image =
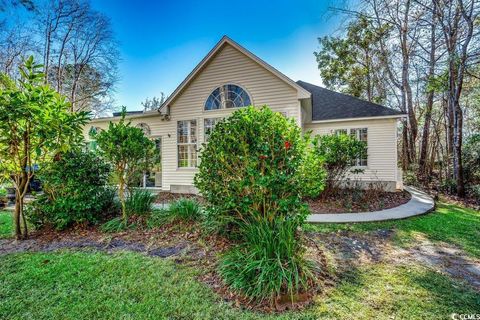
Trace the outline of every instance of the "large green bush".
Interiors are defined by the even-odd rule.
[[[95,224],[118,211],[118,207],[114,202],[115,190],[107,186],[110,170],[110,166],[93,153],[80,151],[73,151],[63,155],[59,160],[53,162],[39,172],[39,177],[42,182],[44,193],[29,206],[27,213],[29,221],[37,227],[51,226],[57,229],[64,229],[75,224]]]
[[[361,157],[365,157],[367,152],[367,147],[366,143],[346,134],[319,135],[314,139],[315,151],[318,157],[323,159],[325,168],[327,173],[327,185],[330,190],[338,187],[340,183],[346,176],[351,169],[357,159]],[[361,169],[356,169],[355,172],[361,172]]]
[[[258,108],[248,107],[236,111],[228,118],[218,123],[210,134],[208,144],[203,145],[199,170],[195,178],[195,184],[206,201],[205,225],[222,230],[225,234],[239,242],[232,250],[224,255],[220,262],[220,272],[226,283],[234,289],[253,299],[274,299],[287,293],[292,297],[300,291],[306,289],[312,276],[312,264],[305,259],[298,230],[309,213],[301,199],[305,196],[315,196],[323,190],[325,176],[320,158],[311,153],[309,139],[302,136],[301,130],[294,122],[271,110],[267,107]]]
[[[309,152],[309,141],[302,136],[302,130],[293,122],[266,107],[259,108],[249,107],[235,111],[230,117],[219,122],[209,136],[208,144],[203,145],[199,170],[195,178],[195,185],[205,199],[208,219],[215,219],[223,228],[226,223],[235,224],[264,219],[271,221],[279,217],[288,217],[303,220],[307,213],[301,200],[306,191],[318,194],[324,186],[323,170],[318,161],[314,167],[305,162],[311,159]],[[319,178],[308,180],[311,176]]]

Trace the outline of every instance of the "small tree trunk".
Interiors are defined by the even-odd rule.
[[[21,209],[20,192],[16,189],[15,207],[14,216],[15,235],[17,240],[21,240],[22,239],[21,220],[21,213],[22,215]]]
[[[122,174],[119,179],[119,198],[121,203],[122,217],[122,218],[126,224],[127,221],[126,209],[125,202],[125,183],[123,174]]]

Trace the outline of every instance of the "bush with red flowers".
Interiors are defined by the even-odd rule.
[[[265,106],[261,108],[249,107],[238,110],[229,117],[219,122],[209,136],[208,144],[203,144],[199,172],[195,178],[195,184],[207,202],[207,212],[215,215],[218,220],[234,224],[248,220],[266,219],[271,220],[283,217],[304,219],[307,213],[301,198],[306,194],[310,196],[318,195],[324,187],[325,175],[320,162],[311,156],[309,138],[303,137],[301,129],[291,120]],[[314,177],[313,181],[309,181],[309,177]]]
[[[298,293],[307,290],[315,280],[313,264],[305,258],[299,230],[309,212],[302,200],[304,196],[317,196],[324,188],[325,174],[321,161],[311,150],[311,144],[309,138],[302,135],[302,130],[292,121],[265,106],[261,108],[249,107],[237,110],[229,117],[219,122],[209,136],[208,144],[203,144],[199,171],[195,178],[195,184],[206,201],[205,225],[218,231],[239,242],[220,261],[219,271],[226,284],[236,291],[251,298],[260,300],[267,299],[273,301],[285,295],[292,297]]]

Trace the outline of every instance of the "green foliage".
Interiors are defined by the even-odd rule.
[[[174,221],[199,221],[203,218],[202,213],[202,208],[196,200],[192,199],[185,198],[181,198],[169,204],[168,209],[162,209],[153,211],[151,216],[147,219],[147,226],[151,228],[160,226],[164,224],[173,222]]]
[[[324,190],[325,186],[324,180],[325,182],[328,173],[324,169],[324,161],[323,157],[314,152],[307,152],[300,166],[299,171],[299,180],[301,191],[302,197],[307,198],[315,198]]]
[[[327,36],[318,39],[321,47],[320,51],[314,52],[323,81],[328,88],[341,91],[356,97],[361,97],[379,103],[383,102],[386,98],[386,88],[383,87],[381,81],[376,81],[382,76],[378,61],[383,61],[378,48],[377,49],[380,39],[388,34],[388,25],[381,28],[375,28],[366,16],[360,16],[348,25],[345,37],[335,37]]]
[[[0,209],[0,239],[4,238],[8,238],[12,236],[13,232],[13,224],[12,213],[9,211],[1,211]]]
[[[21,201],[17,206],[15,213],[15,219],[16,234],[18,238],[27,237],[26,225],[24,225],[23,231],[19,228],[23,210],[22,206],[24,193],[28,187],[28,182],[35,173],[36,165],[41,165],[48,161],[61,152],[65,152],[75,145],[80,144],[83,138],[82,127],[88,121],[89,115],[85,112],[70,112],[70,105],[67,100],[48,85],[44,84],[44,76],[41,71],[42,66],[35,63],[33,57],[29,57],[19,71],[21,77],[17,82],[5,75],[0,76],[0,160],[0,176],[15,181],[15,185]]]
[[[125,230],[129,227],[127,222],[125,222],[125,220],[120,217],[116,217],[106,222],[100,226],[100,230],[103,232],[108,233],[113,233],[120,232]]]
[[[315,153],[323,159],[325,168],[327,173],[328,189],[333,189],[337,187],[342,179],[344,179],[357,158],[365,157],[367,150],[367,146],[364,141],[360,141],[349,135],[345,134],[332,134],[330,135],[326,135],[318,136],[314,139]]]
[[[125,107],[123,110],[122,117],[118,123],[110,122],[108,129],[100,132],[96,136],[96,140],[102,156],[110,162],[114,168],[115,177],[119,185],[119,196],[122,207],[122,215],[125,221],[127,218],[127,214],[125,204],[125,189],[131,187],[131,182],[138,174],[147,170],[151,159],[155,151],[155,146],[154,142],[144,135],[143,129],[132,127],[130,122],[125,122]]]
[[[192,199],[184,198],[175,201],[171,203],[168,209],[172,218],[182,220],[191,221],[200,220],[202,213],[202,209],[200,205],[196,200]]]
[[[464,164],[465,176],[467,184],[480,184],[480,133],[477,134],[470,136],[465,142],[463,149],[463,160]]]
[[[289,120],[265,106],[261,108],[249,107],[235,111],[230,117],[219,122],[209,136],[209,142],[203,146],[199,171],[195,177],[195,184],[206,201],[207,217],[227,223],[240,224],[250,221],[257,221],[261,219],[272,220],[286,216],[303,221],[307,213],[301,199],[303,191],[302,179],[305,175],[303,168],[305,168],[304,160],[309,151],[307,139],[302,137],[301,129],[291,120]],[[319,179],[316,186],[312,186],[312,190],[321,190],[324,181]],[[310,174],[320,176],[321,167],[315,167]]]
[[[127,198],[125,203],[127,215],[130,216],[145,216],[149,215],[152,211],[152,205],[155,200],[156,196],[147,190],[134,189]]]
[[[204,227],[220,230],[229,237],[241,242],[223,257],[220,266],[220,273],[228,285],[253,299],[273,299],[284,294],[293,295],[306,288],[312,278],[311,264],[304,259],[303,250],[297,235],[297,229],[303,222],[308,212],[302,201],[303,196],[315,196],[323,190],[325,174],[321,165],[321,158],[311,153],[309,137],[302,137],[301,129],[292,121],[264,106],[259,109],[252,107],[244,108],[234,112],[230,117],[218,123],[210,134],[208,144],[203,146],[199,171],[195,178],[195,184],[207,202]]]
[[[257,223],[248,224],[241,230],[245,238],[245,242],[237,246],[225,254],[221,259],[219,270],[226,283],[235,290],[240,292],[250,298],[260,300],[267,299],[272,300],[286,294],[290,295],[292,299],[294,295],[306,289],[314,280],[314,265],[304,258],[304,250],[296,236],[298,224],[292,220],[276,219],[272,221],[261,220]]]
[[[146,222],[146,226],[151,229],[154,228],[160,227],[163,225],[172,221],[171,218],[170,213],[168,209],[154,209],[150,215],[148,217]]]
[[[34,226],[39,227],[51,226],[57,229],[64,229],[76,224],[94,224],[117,212],[118,208],[114,200],[115,191],[107,185],[110,170],[110,166],[93,153],[76,150],[65,154],[59,159],[51,163],[40,171],[38,176],[42,182],[44,193],[35,200],[27,210],[27,218]]]

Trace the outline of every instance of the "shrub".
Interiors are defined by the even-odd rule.
[[[115,190],[107,186],[107,182],[110,170],[109,165],[102,161],[103,160],[90,152],[73,151],[63,155],[59,160],[53,162],[38,173],[43,185],[44,194],[40,195],[28,208],[27,215],[30,222],[37,227],[51,226],[57,229],[64,229],[76,224],[95,224],[117,212],[118,206],[114,200]]]
[[[168,210],[172,218],[181,220],[192,221],[200,219],[202,212],[201,207],[197,201],[193,199],[183,198],[179,198],[181,199],[175,201],[171,203]]]
[[[110,122],[108,129],[100,132],[95,136],[101,155],[113,165],[115,177],[118,182],[119,188],[119,197],[122,209],[122,216],[125,222],[127,221],[127,213],[125,199],[125,190],[130,188],[137,175],[141,172],[147,170],[155,153],[155,144],[144,133],[142,129],[131,126],[130,122],[125,121],[126,110],[124,106],[122,113],[122,117],[118,123]]]
[[[125,230],[128,229],[128,223],[124,221],[121,217],[116,217],[101,225],[100,230],[103,232],[107,233],[111,233],[120,232]]]
[[[471,185],[480,183],[480,134],[474,134],[467,139],[463,148],[462,155],[463,156],[465,175],[464,173],[465,179],[467,184]]]
[[[295,294],[308,288],[309,284],[314,280],[314,265],[304,258],[304,250],[296,236],[298,224],[294,221],[277,219],[272,221],[261,220],[260,222],[245,225],[242,231],[246,241],[235,247],[221,258],[219,270],[226,284],[250,298],[262,300],[266,299],[273,300],[287,294],[293,299]]]
[[[199,170],[195,178],[195,185],[200,191],[206,202],[207,217],[230,224],[236,224],[263,219],[271,220],[284,216],[296,217],[302,222],[307,213],[302,202],[302,196],[305,190],[302,180],[305,176],[305,158],[308,153],[308,140],[302,137],[301,129],[294,122],[271,110],[267,106],[260,108],[248,107],[235,111],[230,117],[219,122],[209,136],[208,144],[203,145]],[[321,179],[311,182],[310,188],[316,192],[322,189],[325,180]],[[321,167],[311,168],[313,176],[322,171]],[[219,224],[219,228],[227,226]]]
[[[171,221],[170,216],[168,209],[162,209],[164,208],[160,209],[156,209],[152,210],[152,213],[148,217],[146,223],[147,228],[151,228],[150,229],[154,228],[159,227]]]
[[[199,221],[202,217],[202,209],[200,205],[196,200],[192,199],[185,198],[181,198],[171,203],[168,209],[155,210],[152,215],[147,221],[147,224],[150,228],[162,225],[163,224],[168,223],[179,220],[184,221]]]
[[[132,216],[136,215],[139,216],[145,216],[149,215],[152,211],[152,206],[154,202],[156,197],[150,192],[146,190],[134,189],[129,195],[126,200],[125,204],[127,216]]]
[[[226,235],[241,242],[222,257],[220,272],[227,284],[253,299],[272,299],[284,294],[294,295],[307,287],[312,276],[310,263],[304,259],[304,251],[298,238],[297,231],[306,218],[308,211],[301,198],[306,195],[313,197],[323,190],[325,176],[321,163],[321,158],[311,154],[309,137],[303,137],[301,130],[294,122],[271,110],[266,106],[259,109],[252,107],[245,108],[235,111],[230,117],[219,122],[209,136],[208,144],[204,144],[198,173],[195,177],[195,184],[206,201],[205,225],[221,230]]]
[[[344,179],[354,163],[359,157],[364,157],[367,151],[366,143],[364,141],[360,141],[349,135],[345,134],[333,134],[318,136],[314,139],[315,152],[319,157],[323,158],[324,164],[327,174],[327,180],[328,188],[331,190],[339,187],[340,182]],[[359,173],[359,169],[357,169],[355,173]]]

